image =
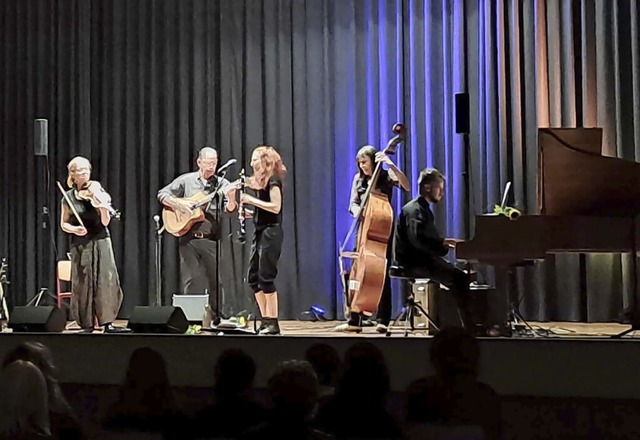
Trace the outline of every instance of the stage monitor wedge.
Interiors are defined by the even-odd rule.
[[[189,323],[183,311],[180,307],[166,306],[136,306],[133,310],[128,323],[128,328],[137,333],[165,333],[184,334],[188,329]]]
[[[16,306],[10,315],[9,326],[15,332],[55,332],[60,333],[66,328],[66,311],[53,306]]]

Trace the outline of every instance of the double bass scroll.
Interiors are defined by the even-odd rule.
[[[377,162],[369,182],[368,187],[362,198],[357,216],[354,220],[340,248],[338,257],[341,273],[343,292],[352,311],[370,316],[377,310],[387,274],[387,263],[386,259],[388,242],[392,231],[393,223],[393,210],[386,196],[376,189],[378,179],[382,169],[382,162]],[[395,124],[392,129],[395,136],[389,140],[383,152],[387,155],[394,155],[398,145],[404,141],[405,127],[401,124]],[[345,251],[347,246],[357,227],[358,231],[355,252]],[[348,287],[346,282],[343,258],[352,259]]]

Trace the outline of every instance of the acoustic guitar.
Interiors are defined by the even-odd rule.
[[[189,197],[182,198],[181,200],[189,203],[191,209],[191,213],[189,214],[174,210],[174,208],[166,206],[163,207],[162,216],[165,230],[171,234],[177,237],[183,236],[191,229],[194,224],[204,221],[205,217],[205,213],[202,207],[213,201],[215,197],[221,194],[226,195],[230,190],[239,188],[240,180],[224,184],[214,192],[210,193],[200,192]]]

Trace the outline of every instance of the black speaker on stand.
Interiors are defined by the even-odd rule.
[[[27,303],[28,306],[32,305],[39,306],[43,296],[48,296],[53,299],[54,304],[57,299],[51,292],[50,286],[53,281],[53,274],[52,270],[53,262],[52,254],[54,238],[53,230],[51,226],[50,191],[51,185],[49,161],[49,139],[48,119],[35,119],[34,128],[34,150],[37,181],[42,182],[42,186],[38,188],[36,196],[41,219],[40,223],[42,231],[40,235],[40,249],[36,276],[38,284],[40,285],[39,292],[32,297]]]
[[[465,204],[466,234],[468,239],[471,235],[471,202],[470,179],[470,150],[469,135],[470,127],[469,104],[469,94],[465,92],[455,94],[455,133],[463,135],[464,163],[464,177]]]

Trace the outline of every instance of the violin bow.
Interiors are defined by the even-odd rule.
[[[81,219],[78,213],[72,203],[69,197],[62,186],[59,181],[56,181],[58,187],[67,203],[81,226],[86,229],[86,228]]]

